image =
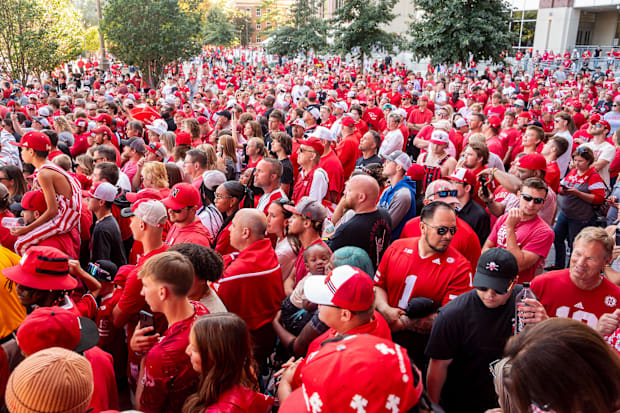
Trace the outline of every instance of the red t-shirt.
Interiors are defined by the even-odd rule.
[[[94,385],[94,389],[91,401],[89,407],[93,409],[93,413],[118,409],[118,393],[113,364],[113,356],[96,346],[85,351],[84,355],[91,365],[93,374]]]
[[[421,257],[418,251],[418,238],[400,239],[391,244],[385,252],[380,262],[374,278],[376,286],[383,288],[387,293],[389,306],[405,309],[412,297],[426,297],[434,301],[436,307],[443,306],[459,295],[472,289],[472,275],[470,263],[454,248],[450,246],[444,253],[437,253],[425,258]]]
[[[535,218],[524,222],[520,222],[515,228],[517,242],[521,250],[536,253],[539,257],[536,263],[529,268],[519,272],[519,283],[531,281],[534,277],[537,267],[543,263],[548,254],[554,239],[554,230],[537,215]],[[507,213],[498,218],[487,240],[492,241],[497,247],[506,248],[506,231],[505,222],[507,219],[508,215]]]
[[[531,284],[531,288],[545,308],[547,314],[551,317],[565,317],[584,322],[594,329],[601,315],[613,312],[620,307],[620,288],[604,277],[598,287],[588,291],[578,288],[570,278],[570,269],[552,271],[536,277]]]
[[[339,142],[334,151],[335,151],[343,167],[345,180],[349,177],[355,168],[355,164],[357,160],[361,155],[361,152],[359,148],[359,141],[355,133],[344,138]]]
[[[321,156],[319,163],[319,167],[326,171],[329,178],[328,185],[328,192],[335,192],[338,194],[337,203],[339,201],[340,197],[344,190],[344,171],[343,166],[335,151],[331,150],[329,154]]]
[[[248,388],[239,385],[235,385],[230,389],[221,394],[217,402],[209,406],[205,409],[204,413],[266,413],[270,412],[274,401],[272,397],[256,392]]]
[[[192,394],[196,392],[199,376],[192,367],[190,359],[186,352],[189,342],[189,337],[192,326],[198,317],[210,313],[205,306],[197,302],[191,302],[194,307],[194,314],[186,319],[175,323],[166,330],[162,340],[153,347],[147,354],[144,361],[144,375],[142,382],[144,389],[140,399],[141,409],[144,413],[176,412],[180,413],[184,402]]]
[[[166,244],[170,246],[181,243],[192,243],[202,245],[210,248],[213,236],[197,217],[196,220],[190,224],[180,227],[175,223],[171,228],[166,237]]]
[[[561,176],[559,167],[556,160],[552,162],[548,163],[545,175],[545,180],[547,184],[551,187],[553,191],[557,194],[558,192]]]

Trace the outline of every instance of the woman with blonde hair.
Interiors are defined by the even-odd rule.
[[[150,161],[151,162],[145,162],[141,170],[142,187],[156,190],[160,192],[163,198],[167,197],[170,191],[167,171],[165,166],[163,163]]]
[[[223,135],[219,138],[218,147],[218,163],[224,168],[220,168],[225,171],[225,173],[227,180],[236,180],[240,171],[239,164],[239,160],[237,155],[235,139],[229,135]]]
[[[245,125],[243,130],[243,134],[247,141],[254,137],[259,138],[263,138],[262,128],[259,122],[258,122],[254,120],[249,120]]]
[[[69,122],[65,116],[59,116],[54,119],[54,128],[58,134],[58,142],[65,144],[69,148],[73,146],[75,142],[74,131],[73,125]]]

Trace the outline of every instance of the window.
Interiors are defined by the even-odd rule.
[[[257,23],[256,26],[256,30],[259,31],[261,30],[261,23]]]
[[[260,8],[256,8],[256,17],[260,17],[261,15],[261,10]]]
[[[537,10],[530,10],[526,11],[518,10],[513,10],[511,13],[511,20],[509,30],[514,33],[516,39],[512,46],[515,48],[523,48],[532,47],[537,16]]]
[[[245,9],[246,13],[247,13],[251,15],[251,8],[247,8]]]

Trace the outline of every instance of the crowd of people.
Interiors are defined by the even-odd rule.
[[[620,190],[620,79],[585,68],[576,74],[536,67],[531,76],[520,67],[421,74],[389,59],[377,60],[367,71],[337,58],[271,65],[236,58],[226,49],[209,49],[189,64],[169,66],[160,85],[150,85],[136,70],[116,61],[104,72],[94,58],[63,66],[42,80],[33,76],[26,85],[8,78],[1,80],[0,183],[0,394],[9,412],[78,413],[133,409],[145,412],[539,412],[614,412],[620,410],[620,246],[618,219]],[[535,297],[517,303],[523,290],[531,290]]]

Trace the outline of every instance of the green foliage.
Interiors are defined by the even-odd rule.
[[[268,36],[283,23],[285,18],[285,13],[283,9],[278,6],[278,0],[262,0],[260,10],[261,8],[261,16],[256,19],[257,22],[262,24],[261,25],[265,29],[261,31],[261,35]]]
[[[424,11],[418,19],[413,21],[410,26],[410,35],[412,39],[409,47],[417,58],[431,57],[434,63],[446,63],[450,64],[459,62],[468,63],[471,59],[478,61],[489,59],[495,62],[501,61],[501,53],[505,50],[510,48],[515,34],[509,32],[509,6],[505,0],[416,0],[415,4],[419,10]]]
[[[204,43],[211,45],[216,45],[229,46],[235,41],[236,35],[235,26],[231,20],[230,16],[226,12],[221,6],[217,5],[211,8],[207,13],[204,25]]]
[[[82,29],[77,12],[67,0],[0,0],[0,59],[6,72],[13,78],[26,82],[28,77],[32,72],[37,76],[42,72],[50,71],[63,62],[74,59],[79,55],[82,48]]]
[[[85,31],[84,38],[84,46],[86,51],[91,52],[96,52],[100,49],[99,33],[97,27],[90,27]]]
[[[316,53],[325,50],[327,46],[327,22],[316,15],[320,4],[319,0],[296,0],[291,9],[291,18],[287,25],[278,28],[272,31],[270,41],[267,46],[268,51],[275,54],[292,56],[300,53],[306,55],[311,51]]]
[[[185,0],[181,9],[179,0],[108,0],[106,5],[103,9],[103,19],[101,28],[109,43],[111,53],[129,65],[137,65],[153,86],[157,86],[162,77],[164,69],[167,65],[180,59],[186,59],[199,53],[200,20],[199,1]]]
[[[238,43],[246,48],[250,43],[253,35],[255,31],[254,25],[253,25],[250,14],[241,10],[235,9],[230,12],[230,18],[234,27],[235,32]]]
[[[334,17],[330,23],[335,29],[333,33],[334,38],[333,51],[345,55],[355,50],[363,65],[364,56],[374,51],[383,51],[392,52],[397,43],[398,37],[384,29],[397,16],[392,12],[397,0],[344,0],[343,5],[335,11]]]

